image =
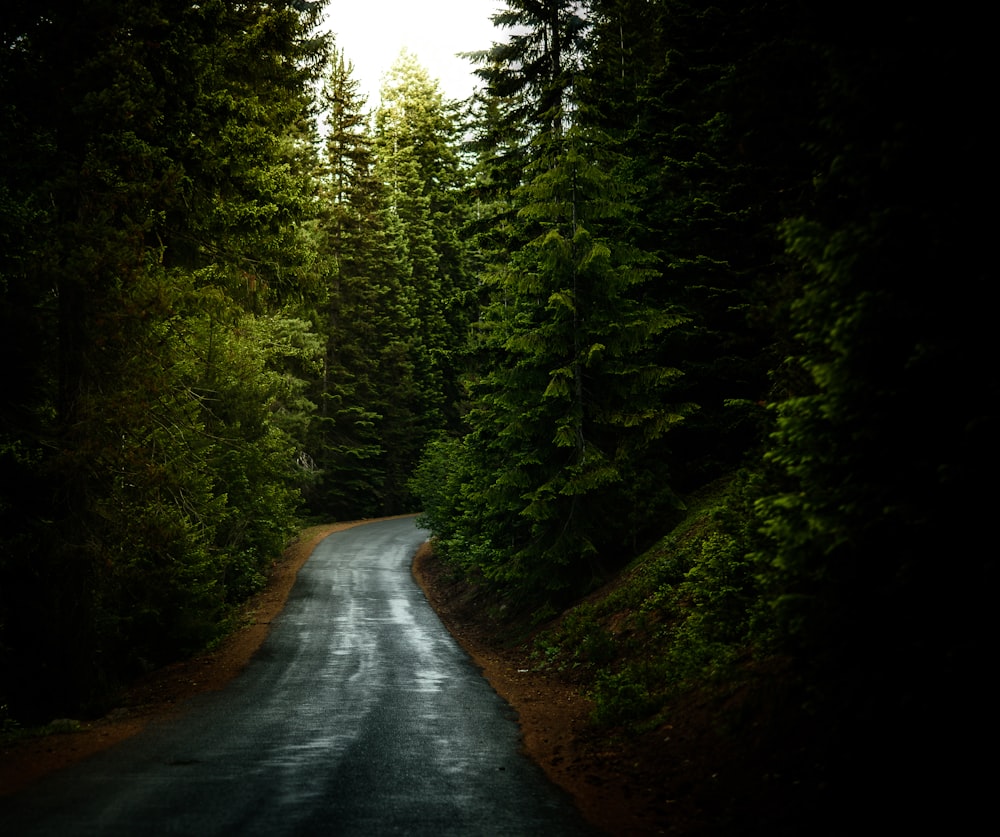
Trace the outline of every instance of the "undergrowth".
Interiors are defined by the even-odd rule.
[[[9,746],[21,740],[45,737],[51,735],[76,733],[83,730],[83,725],[79,720],[65,718],[53,720],[43,725],[22,726],[17,720],[9,717],[7,705],[0,705],[0,746]]]
[[[616,580],[570,610],[535,639],[535,664],[574,675],[588,690],[594,702],[594,722],[601,724],[642,726],[655,723],[672,698],[691,688],[733,688],[740,682],[739,667],[750,655],[768,646],[770,617],[762,608],[757,572],[751,558],[755,536],[751,511],[756,482],[754,473],[741,472],[708,486],[689,500],[687,514],[671,532],[631,563]]]

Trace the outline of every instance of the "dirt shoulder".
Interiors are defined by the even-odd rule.
[[[162,720],[175,713],[191,697],[209,691],[221,689],[244,668],[268,634],[270,623],[282,610],[299,571],[320,541],[330,534],[366,522],[357,521],[313,527],[304,530],[273,565],[267,586],[244,606],[239,619],[241,626],[214,650],[155,671],[133,684],[124,694],[117,708],[100,719],[81,723],[78,731],[21,740],[0,749],[0,796],[15,793],[48,773],[73,764],[138,733],[150,722]]]
[[[450,573],[426,544],[415,557],[413,574],[444,624],[480,668],[493,687],[517,712],[526,753],[543,768],[549,778],[572,796],[578,808],[592,825],[613,837],[634,837],[665,834],[696,835],[705,824],[693,798],[679,798],[675,791],[694,777],[687,775],[691,762],[687,756],[701,735],[689,735],[680,723],[637,736],[614,729],[595,729],[590,722],[592,703],[570,678],[540,671],[532,657],[530,643],[510,644],[501,625],[493,621],[475,593]]]
[[[591,704],[572,683],[534,671],[527,647],[508,647],[492,622],[425,546],[414,559],[413,574],[449,631],[476,662],[491,685],[518,712],[525,750],[554,781],[570,793],[588,820],[611,835],[640,835],[676,833],[675,828],[664,829],[662,795],[638,767],[628,769],[629,759],[635,755],[635,741],[615,744],[613,736],[593,734],[588,725]],[[166,719],[180,710],[189,697],[222,688],[245,667],[265,638],[272,620],[281,612],[299,570],[323,537],[365,521],[314,527],[305,530],[274,565],[267,587],[248,603],[242,615],[242,626],[214,650],[156,671],[132,685],[117,708],[103,718],[81,724],[78,731],[22,740],[0,749],[0,796],[15,793],[48,773],[76,763],[141,731],[149,723]],[[680,823],[674,810],[673,826]]]

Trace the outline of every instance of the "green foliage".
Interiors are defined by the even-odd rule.
[[[920,764],[927,717],[958,717],[963,742],[989,717],[984,667],[996,563],[983,530],[996,451],[997,378],[991,358],[989,213],[982,211],[988,49],[948,17],[919,10],[879,17],[855,3],[612,0],[511,2],[494,17],[506,40],[475,56],[486,87],[470,108],[469,143],[460,154],[458,112],[410,55],[394,66],[372,125],[344,55],[328,56],[312,30],[320,7],[300,2],[6,3],[0,23],[0,333],[4,342],[5,396],[0,408],[0,643],[5,727],[26,712],[66,714],[56,695],[96,707],[122,676],[214,640],[235,603],[259,588],[305,496],[311,513],[351,518],[423,507],[423,520],[455,570],[489,586],[508,611],[540,622],[628,565],[609,594],[572,609],[538,638],[538,660],[582,678],[601,724],[652,724],[684,689],[736,689],[768,654],[788,655],[796,705],[809,706],[826,730],[807,749],[854,779],[854,755],[876,749],[867,764]],[[312,83],[323,69],[327,134],[321,142],[310,125]],[[959,593],[941,595],[946,577],[961,579]]]
[[[494,539],[499,531],[499,521],[481,514],[483,494],[487,489],[480,472],[475,468],[473,454],[466,439],[440,435],[425,446],[410,483],[411,490],[421,500],[423,511],[417,521],[434,533],[435,549],[454,566],[473,579],[481,579],[494,584],[505,575],[505,552],[497,547]]]
[[[394,500],[384,495],[385,475],[380,461],[385,451],[382,428],[385,417],[385,381],[393,379],[403,388],[411,379],[404,356],[402,365],[373,350],[379,345],[398,345],[400,324],[393,302],[399,283],[382,219],[383,192],[373,175],[374,151],[352,67],[341,52],[335,52],[326,70],[320,100],[326,112],[327,131],[319,176],[319,213],[314,234],[324,288],[312,316],[325,343],[321,374],[312,376],[311,398],[318,407],[308,441],[309,457],[314,462],[316,479],[306,495],[311,510],[338,517],[359,517],[377,514]]]
[[[459,200],[466,176],[458,154],[458,124],[454,106],[444,100],[437,84],[411,54],[404,50],[392,67],[383,86],[381,104],[375,115],[375,146],[378,153],[376,174],[387,185],[388,233],[399,264],[401,305],[411,327],[406,336],[419,386],[412,406],[421,421],[411,429],[415,437],[405,470],[409,472],[428,430],[454,428],[460,395],[456,388],[469,327],[476,314],[469,305],[471,297],[467,247],[460,241],[459,230],[468,212]]]
[[[560,641],[567,646],[577,649],[575,653],[577,661],[593,666],[599,669],[612,661],[616,655],[615,639],[612,633],[599,623],[597,607],[580,604],[567,614],[560,627]]]
[[[810,147],[816,170],[814,204],[787,218],[779,227],[783,243],[796,264],[797,294],[788,307],[788,327],[794,337],[782,375],[795,389],[772,405],[777,423],[767,456],[776,473],[774,490],[759,505],[760,520],[772,541],[765,553],[777,608],[785,617],[791,642],[828,666],[878,666],[879,649],[895,647],[895,661],[941,642],[913,623],[938,579],[935,549],[955,552],[953,519],[970,519],[972,475],[992,459],[996,449],[975,431],[991,411],[982,399],[996,388],[996,376],[981,367],[988,327],[981,316],[987,254],[976,245],[978,221],[962,212],[962,176],[919,161],[968,159],[968,146],[981,142],[974,133],[946,137],[925,128],[925,92],[942,106],[935,124],[944,125],[968,92],[937,99],[952,72],[955,78],[978,63],[972,52],[952,59],[945,77],[930,69],[916,52],[891,50],[871,32],[857,42],[837,29],[824,36],[824,120]],[[976,633],[976,607],[966,600],[950,622],[967,638]],[[906,23],[914,38],[929,32],[929,20],[919,15]],[[914,281],[917,276],[950,276],[946,292],[934,282]],[[973,559],[963,571],[981,578],[986,567]]]
[[[508,120],[524,129],[529,136],[537,132],[557,132],[569,105],[569,97],[579,69],[579,61],[588,31],[588,22],[580,4],[563,0],[544,0],[540,2],[508,0],[506,7],[491,17],[495,26],[506,34],[506,40],[495,44],[488,50],[467,54],[478,66],[477,75],[488,83],[490,95],[507,104]]]
[[[300,131],[308,113],[308,83],[323,43],[309,35],[318,9],[294,3],[87,3],[43,5],[31,13],[3,14],[0,83],[10,124],[3,127],[3,178],[0,195],[5,251],[0,263],[5,359],[12,373],[0,429],[0,457],[4,469],[0,547],[0,655],[6,699],[16,715],[100,707],[123,675],[200,647],[218,635],[229,606],[260,583],[261,574],[292,528],[304,474],[295,465],[311,412],[302,378],[314,376],[321,344],[302,317],[276,303],[301,299],[314,288],[313,253],[302,223],[311,211],[308,144]]]
[[[84,728],[81,722],[75,719],[67,718],[59,718],[38,726],[23,727],[17,720],[6,717],[7,706],[0,705],[0,745],[10,745],[27,739],[42,738],[51,735],[64,735],[82,732]]]
[[[774,630],[770,609],[763,603],[757,565],[751,551],[759,539],[753,529],[752,507],[762,489],[759,476],[748,471],[714,485],[691,499],[688,509],[665,538],[632,562],[615,585],[602,596],[572,607],[535,639],[537,664],[573,672],[585,684],[594,703],[594,722],[604,725],[644,724],[664,709],[674,697],[694,687],[731,688],[751,674],[741,672],[740,666],[750,658],[765,659],[774,647]]]
[[[605,671],[600,672],[594,685],[593,694],[594,707],[592,717],[595,724],[602,725],[618,725],[638,720],[647,716],[658,707],[658,701],[651,694],[641,675],[631,670],[626,670],[612,673]]]
[[[307,496],[311,508],[321,513],[353,517],[396,513],[415,507],[407,484],[425,441],[451,421],[457,413],[457,366],[465,342],[469,315],[465,285],[465,249],[456,235],[462,211],[457,200],[462,174],[456,150],[454,114],[424,70],[411,55],[403,54],[388,77],[372,127],[365,116],[350,62],[337,53],[327,72],[321,101],[329,110],[316,237],[326,293],[314,316],[327,345],[324,371],[312,388],[319,411],[310,443],[320,480]]]
[[[424,446],[421,459],[410,481],[410,487],[414,494],[421,498],[423,510],[419,519],[419,525],[426,527],[437,533],[448,532],[454,525],[454,520],[458,517],[456,506],[462,496],[463,461],[462,440],[444,436],[440,436]]]
[[[671,311],[644,306],[641,291],[651,277],[642,254],[615,234],[628,227],[631,208],[610,174],[612,156],[601,138],[571,129],[564,140],[541,150],[529,171],[533,176],[516,194],[524,242],[490,278],[495,287],[482,321],[482,346],[490,364],[472,385],[464,466],[470,471],[462,484],[460,523],[452,524],[473,555],[480,555],[482,574],[538,598],[592,582],[601,555],[638,521],[629,515],[642,461],[656,442],[692,408],[668,401],[677,372],[652,360],[651,348],[662,333],[683,321]]]

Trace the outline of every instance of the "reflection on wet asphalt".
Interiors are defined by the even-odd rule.
[[[0,834],[9,835],[306,835],[573,835],[589,833],[568,801],[520,751],[516,719],[441,624],[410,575],[410,560],[427,535],[408,518],[375,522],[333,534],[322,541],[298,576],[286,607],[248,668],[224,691],[196,698],[181,716],[0,801]]]

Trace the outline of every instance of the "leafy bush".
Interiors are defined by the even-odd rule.
[[[596,678],[591,694],[594,704],[592,719],[597,725],[615,725],[637,720],[651,714],[661,705],[661,701],[651,689],[645,672],[640,668],[630,666],[616,673],[601,671]]]

